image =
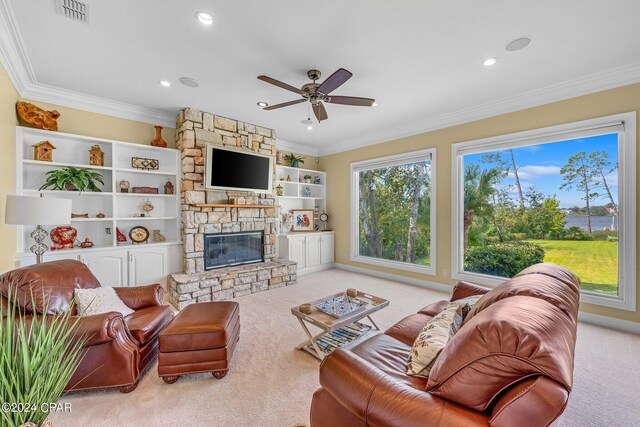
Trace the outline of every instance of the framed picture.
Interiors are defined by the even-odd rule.
[[[314,231],[314,209],[295,209],[291,211],[293,217],[293,221],[292,232],[309,232]]]

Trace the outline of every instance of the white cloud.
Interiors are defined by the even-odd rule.
[[[518,173],[520,179],[534,179],[537,177],[553,175],[559,175],[561,168],[557,166],[526,165],[519,168]],[[512,177],[513,175],[511,172],[510,174]]]

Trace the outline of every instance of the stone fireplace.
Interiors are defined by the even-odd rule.
[[[204,235],[204,260],[205,270],[209,270],[217,268],[255,263],[264,261],[264,231],[247,231],[235,233],[216,233]]]
[[[206,144],[212,144],[234,149],[275,156],[275,131],[255,125],[192,109],[185,109],[179,113],[176,125],[176,145],[182,154],[182,171],[181,188],[183,257],[184,273],[172,275],[169,287],[169,300],[178,310],[191,303],[227,299],[294,283],[296,279],[296,264],[288,261],[277,262],[276,222],[277,212],[274,195],[250,192],[218,191],[204,190]],[[205,257],[205,236],[221,235],[227,233],[238,235],[245,232],[258,233],[262,236],[262,261],[240,266],[229,266],[206,270]],[[208,204],[223,204],[226,206],[202,206]],[[237,206],[228,203],[233,198]],[[272,175],[275,181],[275,168]]]

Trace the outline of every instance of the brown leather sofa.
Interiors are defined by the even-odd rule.
[[[571,390],[579,297],[579,279],[570,271],[558,265],[546,263],[532,266],[492,290],[465,283],[455,285],[451,301],[478,294],[483,295],[466,317],[462,326],[441,352],[427,379],[407,376],[407,357],[414,340],[427,322],[446,307],[449,301],[439,301],[402,320],[387,330],[349,349],[338,349],[325,358],[320,368],[320,389],[314,394],[311,409],[311,427],[396,426],[400,427],[423,426],[548,426],[564,411]]]
[[[116,312],[90,316],[77,317],[76,307],[72,308],[73,319],[78,319],[78,327],[75,332],[75,338],[88,337],[83,359],[65,389],[76,390],[109,387],[119,387],[121,392],[130,392],[136,388],[140,375],[158,353],[158,335],[174,316],[168,306],[163,305],[163,290],[159,283],[147,286],[124,288],[113,288],[126,305],[136,311],[125,317]],[[83,263],[73,260],[61,260],[15,269],[0,276],[1,304],[6,308],[9,284],[12,285],[14,299],[21,311],[27,315],[27,322],[34,312],[55,316],[67,310],[74,295],[74,289],[84,289],[100,287],[98,280]],[[31,294],[37,298],[32,303]]]

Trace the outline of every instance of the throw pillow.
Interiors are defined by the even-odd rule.
[[[118,296],[112,287],[101,287],[92,289],[76,289],[75,294],[79,316],[87,316],[101,314],[109,312],[118,312],[125,316],[131,314],[135,311],[125,305],[123,301]]]
[[[470,311],[470,303],[475,303],[479,297],[470,297],[449,303],[445,309],[440,313],[432,318],[422,330],[415,341],[409,354],[407,374],[413,376],[427,378],[432,367],[441,351],[461,326],[465,315]]]

